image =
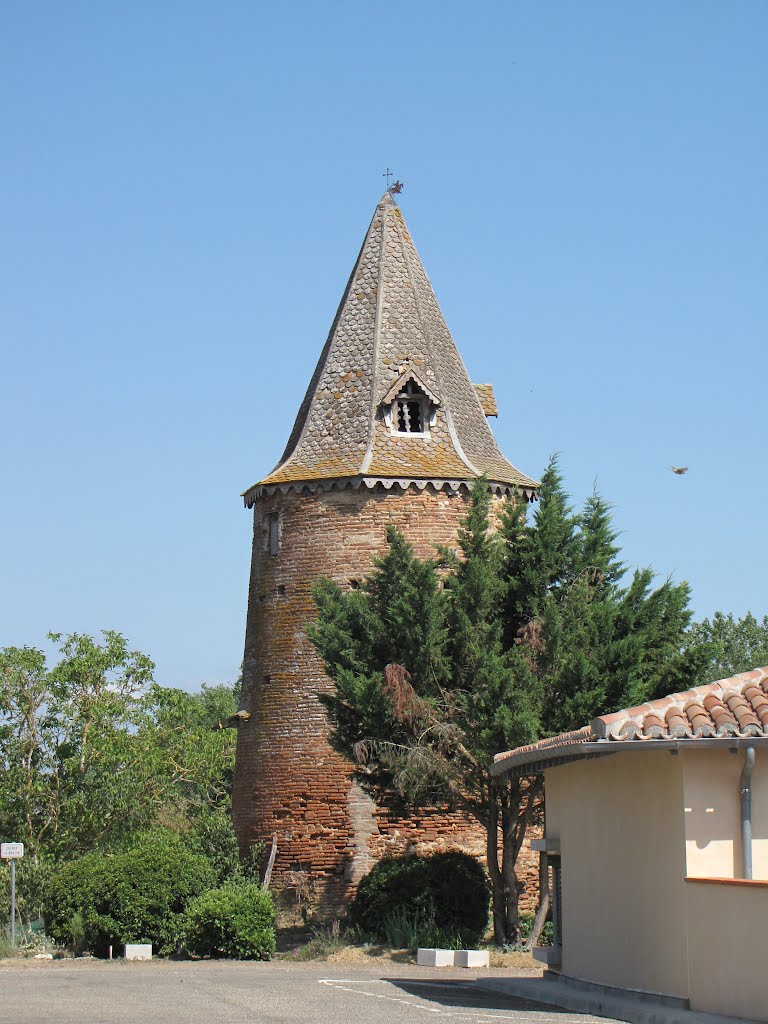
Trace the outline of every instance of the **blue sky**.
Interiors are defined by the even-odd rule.
[[[493,427],[508,459],[534,477],[558,449],[568,489],[579,504],[596,483],[613,505],[626,560],[692,583],[695,612],[768,613],[766,426],[768,297],[768,5],[762,0],[605,0],[465,3],[416,0],[409,5],[227,2],[101,3],[6,0],[0,9],[0,240],[2,376],[0,471],[0,645],[42,645],[46,631],[117,629],[157,661],[160,682],[188,687],[235,677],[242,656],[251,526],[238,494],[272,468],[282,450],[383,183],[386,166],[405,182],[401,207],[473,380],[493,382],[501,412]],[[691,467],[686,477],[673,476],[670,463]]]

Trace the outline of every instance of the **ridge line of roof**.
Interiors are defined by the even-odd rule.
[[[385,208],[387,204],[383,196],[374,213],[374,217],[380,208],[384,209],[381,219],[380,240],[380,256],[378,268],[376,306],[374,317],[373,340],[373,365],[371,383],[370,408],[368,428],[369,432],[367,448],[360,466],[360,474],[366,473],[369,468],[373,459],[376,431],[376,413],[378,405],[378,390],[377,386],[378,378],[378,358],[380,343],[381,318],[384,300],[384,260],[383,256],[386,239],[387,218]],[[390,198],[394,204],[390,194],[386,193]]]
[[[419,293],[413,273],[409,254],[405,245],[401,228],[398,233],[400,245],[404,258],[422,333],[426,341],[430,365],[439,385],[439,390],[445,397],[445,386],[438,363],[435,359],[432,333],[424,316]],[[469,460],[460,442],[454,423],[450,403],[444,400],[443,405],[446,424],[460,461],[477,477],[483,476],[480,470]],[[409,239],[419,264],[433,295],[441,316],[445,322],[438,299],[412,237],[409,232]],[[446,324],[445,325],[467,378],[471,382],[452,335]],[[481,415],[484,419],[484,414],[480,408]]]

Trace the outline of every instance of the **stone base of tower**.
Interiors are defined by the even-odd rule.
[[[408,821],[398,819],[381,821],[382,828],[373,845],[378,855],[371,855],[369,870],[383,855],[399,856],[412,854],[424,856],[437,852],[458,850],[473,855],[485,865],[485,836],[475,823],[462,820],[460,816],[447,814],[436,809]],[[273,873],[270,887],[277,900],[280,915],[286,925],[301,925],[307,917],[322,923],[334,918],[342,919],[357,889],[358,881],[352,881],[337,871],[301,870],[278,870]],[[524,844],[517,866],[518,877],[521,885],[520,914],[534,916],[538,903],[538,854],[530,851],[530,839],[541,837],[541,830],[533,829]]]
[[[361,880],[383,856],[429,855],[438,852],[458,850],[476,857],[481,863],[486,864],[486,838],[484,830],[472,816],[442,808],[425,808],[405,819],[378,807],[353,779],[346,764],[344,777],[332,772],[333,789],[324,791],[322,777],[314,776],[313,785],[301,792],[282,794],[292,801],[291,814],[278,812],[267,823],[270,829],[251,836],[249,841],[263,843],[265,862],[274,836],[276,840],[276,855],[271,878],[271,887],[286,924],[300,924],[309,917],[320,922],[343,918]],[[521,884],[520,913],[534,914],[538,900],[538,855],[530,851],[529,840],[541,836],[541,829],[531,829],[518,861],[517,873]],[[342,783],[346,795],[342,800],[337,793]]]

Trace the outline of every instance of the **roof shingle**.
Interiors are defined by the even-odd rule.
[[[575,752],[586,754],[600,746],[602,752],[608,752],[611,742],[644,741],[651,747],[654,741],[663,740],[733,739],[768,738],[768,667],[763,667],[597,718],[589,725],[578,730],[542,740],[536,743],[495,755],[494,774],[523,765],[534,766],[555,756],[566,757]]]
[[[388,192],[378,204],[281,460],[271,473],[243,495],[248,505],[261,487],[321,481],[396,479],[468,481],[484,473],[492,483],[519,488],[531,499],[537,483],[512,466],[500,452],[486,419],[486,413],[495,402],[489,386],[478,392],[471,383],[399,209]],[[394,383],[411,368],[431,398],[437,397],[427,437],[409,438],[391,433],[381,412]]]

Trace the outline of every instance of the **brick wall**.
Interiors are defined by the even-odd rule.
[[[382,854],[457,848],[483,855],[483,832],[472,819],[433,808],[406,820],[391,817],[375,805],[353,780],[348,763],[329,747],[326,715],[317,695],[333,688],[304,629],[314,613],[310,587],[323,574],[346,587],[370,574],[373,557],[386,550],[386,527],[393,523],[403,532],[421,558],[434,556],[436,543],[455,547],[456,529],[467,508],[467,495],[412,487],[406,491],[362,488],[312,494],[291,492],[259,498],[254,508],[254,534],[243,672],[243,706],[253,714],[239,729],[233,807],[235,826],[242,849],[277,835],[278,846],[273,878],[277,889],[295,872],[307,873],[316,885],[321,909],[338,912],[352,895],[358,881]],[[525,872],[536,879],[536,861],[528,855]],[[530,904],[535,887],[525,899]]]

